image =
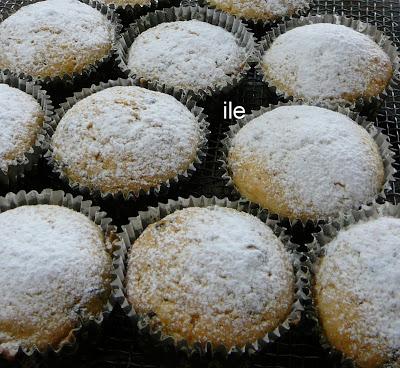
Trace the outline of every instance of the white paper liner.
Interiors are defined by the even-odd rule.
[[[138,4],[122,4],[108,3],[107,6],[108,6],[112,9],[118,12],[122,10],[133,15],[140,14],[140,15],[147,11],[154,10],[155,10],[157,6],[159,1],[157,0],[149,0],[149,3],[144,5]]]
[[[314,239],[311,243],[305,244],[308,249],[307,254],[311,263],[309,266],[313,276],[312,282],[314,283],[314,278],[321,260],[325,254],[325,246],[335,238],[339,232],[347,229],[353,225],[364,222],[384,216],[400,218],[400,205],[395,205],[389,202],[381,204],[376,203],[367,206],[363,206],[359,209],[341,213],[336,218],[332,219],[327,223],[319,226],[320,230],[312,234]],[[308,312],[308,318],[313,319],[316,325],[314,333],[318,334],[322,348],[324,349],[328,356],[340,362],[340,367],[353,368],[357,368],[355,362],[333,347],[329,342],[323,331],[322,327],[319,322],[318,312],[314,301]],[[382,368],[392,368],[397,367],[400,361],[394,362],[388,361]]]
[[[72,75],[67,73],[61,76],[38,78],[25,73],[19,73],[19,74],[8,69],[3,70],[4,73],[19,77],[27,80],[36,82],[43,85],[57,83],[61,83],[65,85],[73,85],[78,80],[82,78],[87,79],[91,78],[97,71],[100,66],[109,62],[112,58],[117,46],[117,41],[119,37],[122,26],[119,19],[119,15],[106,5],[94,0],[78,0],[102,13],[112,24],[114,29],[114,39],[110,50],[107,55],[97,61],[93,64],[86,67],[80,72],[74,72]],[[0,15],[0,22],[17,11],[23,6],[29,5],[44,0],[23,0],[20,5],[22,6],[14,7],[11,11],[1,14]]]
[[[288,100],[299,101],[306,103],[328,108],[335,109],[339,106],[348,107],[352,109],[360,110],[364,107],[369,106],[373,107],[379,106],[388,95],[393,92],[395,87],[400,80],[400,72],[399,74],[400,63],[399,54],[396,46],[382,31],[378,30],[375,25],[351,18],[332,14],[325,14],[298,18],[300,19],[291,19],[280,25],[276,28],[266,34],[260,42],[259,49],[259,60],[256,69],[257,73],[262,75],[263,81],[267,83],[268,87],[281,98]],[[361,97],[356,101],[352,103],[348,103],[337,101],[329,101],[325,100],[320,103],[315,103],[314,99],[301,98],[289,95],[280,89],[265,77],[262,66],[262,58],[265,51],[270,48],[276,38],[290,30],[298,27],[316,23],[328,23],[346,26],[368,36],[383,49],[389,57],[393,66],[393,75],[385,90],[380,94],[371,98],[365,98]],[[329,69],[325,72],[329,74]]]
[[[21,156],[12,161],[8,166],[7,171],[2,171],[0,168],[0,185],[6,188],[10,188],[14,184],[37,164],[40,157],[46,148],[46,137],[48,132],[52,130],[52,121],[53,109],[52,102],[46,91],[39,86],[33,83],[11,75],[0,72],[0,83],[5,84],[18,89],[34,97],[42,108],[44,115],[44,119],[42,127],[38,131],[34,144],[30,149]],[[25,108],[21,105],[21,109]]]
[[[231,202],[228,198],[223,199],[191,196],[187,198],[178,198],[178,200],[168,200],[168,203],[159,203],[158,207],[149,207],[147,211],[139,213],[137,217],[130,218],[129,224],[122,227],[123,232],[119,234],[119,241],[115,243],[114,262],[115,279],[112,283],[114,297],[139,332],[149,337],[160,347],[173,347],[175,351],[184,351],[188,356],[208,354],[212,356],[216,353],[225,355],[236,354],[234,355],[252,354],[277,340],[300,322],[307,303],[310,299],[309,295],[310,275],[308,268],[310,264],[308,257],[297,251],[298,245],[291,242],[290,238],[283,229],[278,226],[277,221],[271,218],[266,211],[246,201],[237,201]],[[273,331],[266,334],[263,338],[245,345],[228,349],[223,346],[213,346],[209,341],[204,349],[200,344],[189,345],[184,341],[176,341],[173,337],[165,335],[158,331],[152,331],[144,318],[136,313],[128,301],[124,284],[127,269],[128,253],[132,244],[144,230],[147,226],[180,209],[191,207],[206,207],[208,206],[218,206],[231,208],[251,214],[255,216],[267,224],[284,244],[287,250],[291,253],[295,278],[295,299],[290,313],[284,322]]]
[[[141,81],[137,79],[121,79],[111,80],[106,83],[101,83],[98,85],[93,85],[89,88],[85,88],[81,91],[76,93],[71,97],[67,98],[67,102],[61,104],[59,109],[55,110],[53,126],[57,126],[61,119],[69,109],[79,101],[95,93],[114,86],[139,86],[151,90],[165,93],[174,97],[189,109],[196,118],[200,128],[200,142],[197,150],[195,159],[186,170],[176,175],[165,182],[158,185],[148,190],[141,190],[138,192],[116,192],[118,193],[103,192],[98,189],[91,189],[86,186],[72,180],[64,173],[62,166],[54,157],[51,142],[51,135],[47,137],[48,143],[48,150],[45,155],[46,160],[54,173],[64,182],[74,190],[78,190],[81,194],[89,194],[96,197],[107,198],[122,198],[126,200],[152,194],[157,195],[161,192],[167,192],[173,183],[176,183],[183,179],[191,176],[197,169],[206,155],[207,145],[207,137],[209,134],[208,126],[209,126],[202,108],[196,105],[195,101],[180,91],[172,88],[166,89],[156,83],[149,83]]]
[[[367,130],[371,137],[377,145],[384,165],[384,176],[385,180],[381,191],[374,197],[369,200],[372,202],[380,197],[385,199],[386,195],[385,191],[390,190],[392,184],[395,180],[394,175],[396,171],[393,165],[395,153],[390,149],[391,145],[388,136],[384,135],[380,128],[375,127],[373,123],[366,120],[366,118],[361,116],[356,112],[344,107],[336,107],[336,111],[350,118]],[[234,184],[230,171],[227,157],[234,137],[240,129],[252,120],[265,113],[273,110],[279,107],[284,106],[307,105],[299,100],[298,102],[290,102],[284,103],[280,102],[276,105],[270,105],[267,107],[263,107],[259,110],[253,111],[235,124],[230,126],[228,131],[222,141],[222,145],[220,155],[220,160],[223,170],[222,176],[226,181],[226,185],[232,189],[232,193],[240,196],[245,199],[240,193],[238,188]],[[327,221],[329,218],[310,219],[306,221],[299,219],[290,219],[276,214],[280,221],[289,222],[292,227],[295,223],[300,223],[304,226],[310,221],[315,224]],[[361,203],[360,206],[368,203]]]
[[[50,189],[46,189],[41,192],[33,191],[28,192],[22,191],[15,193],[7,193],[4,197],[0,197],[0,214],[11,209],[27,205],[37,205],[42,204],[55,205],[68,208],[86,216],[93,222],[100,227],[107,240],[108,246],[107,251],[110,255],[113,253],[112,244],[116,236],[116,227],[112,225],[112,219],[107,217],[106,212],[102,212],[98,206],[92,206],[92,201],[84,201],[82,196],[75,197],[62,191],[54,191]],[[37,355],[44,356],[50,352],[59,354],[77,345],[77,341],[78,333],[92,325],[100,326],[105,318],[110,314],[115,304],[113,296],[112,286],[110,289],[110,295],[100,314],[93,316],[86,320],[80,319],[79,324],[56,346],[49,345],[46,350],[39,350],[37,347],[29,348],[20,347],[16,354],[0,349],[0,356],[8,360],[15,360],[18,355],[22,354],[28,357],[32,357]],[[110,270],[111,277],[113,271]]]
[[[257,60],[256,54],[255,42],[252,34],[241,20],[231,15],[212,9],[206,7],[192,6],[183,6],[167,8],[150,13],[134,22],[126,32],[121,35],[116,52],[116,61],[119,67],[126,76],[134,76],[146,80],[140,75],[136,75],[130,71],[127,65],[129,49],[138,35],[155,26],[162,23],[194,19],[218,26],[226,30],[234,35],[239,46],[245,48],[246,53],[241,70],[236,74],[231,76],[228,81],[221,82],[206,89],[191,90],[191,89],[181,91],[199,100],[216,94],[228,92],[240,82],[251,68],[249,64]],[[173,86],[166,85],[159,82],[166,90],[173,88]]]

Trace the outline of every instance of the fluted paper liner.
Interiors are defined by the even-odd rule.
[[[383,204],[375,203],[368,206],[363,206],[359,209],[342,213],[324,225],[320,225],[320,230],[313,234],[313,241],[305,246],[309,249],[308,254],[311,263],[310,270],[314,276],[316,274],[319,263],[325,254],[325,246],[335,238],[340,231],[343,231],[358,223],[366,222],[370,220],[385,216],[400,218],[400,205],[394,205],[388,201]],[[340,361],[340,366],[351,368],[358,368],[353,360],[347,357],[341,352],[334,348],[329,342],[323,331],[322,327],[319,322],[318,313],[314,301],[312,306],[308,311],[308,318],[312,319],[316,322],[315,333],[320,337],[320,343],[327,355]],[[390,360],[383,366],[388,368],[392,367]]]
[[[308,290],[310,283],[308,267],[309,263],[308,258],[297,251],[298,246],[292,243],[289,236],[285,235],[284,229],[279,227],[276,220],[271,219],[267,212],[246,201],[237,201],[231,202],[228,198],[223,199],[191,196],[187,198],[178,198],[178,200],[170,200],[166,203],[159,203],[158,207],[149,207],[147,211],[139,213],[137,217],[130,218],[129,224],[123,227],[123,232],[119,234],[119,241],[115,243],[114,264],[115,279],[112,284],[115,298],[126,314],[137,327],[140,333],[145,334],[162,346],[172,346],[177,351],[184,351],[189,357],[196,353],[201,355],[208,354],[220,353],[224,355],[235,354],[251,354],[259,350],[266,345],[274,342],[287,332],[301,320],[305,305],[309,299]],[[266,334],[262,339],[250,342],[244,346],[238,346],[229,350],[223,346],[213,346],[210,342],[206,343],[204,348],[199,344],[190,345],[185,341],[176,341],[173,337],[165,335],[159,331],[152,331],[150,327],[143,316],[138,315],[128,301],[125,289],[125,278],[127,269],[128,253],[133,243],[148,225],[156,222],[167,215],[184,208],[193,207],[206,207],[208,206],[218,206],[231,208],[254,215],[268,225],[279,239],[284,243],[286,250],[291,252],[295,277],[295,297],[291,311],[284,322],[273,331]]]
[[[141,81],[137,79],[119,79],[117,80],[111,80],[106,83],[101,83],[98,85],[94,85],[90,88],[85,88],[81,91],[76,93],[64,103],[60,105],[61,107],[55,111],[54,118],[54,126],[57,126],[61,119],[69,109],[79,101],[95,93],[114,86],[138,86],[146,88],[150,90],[166,93],[174,97],[189,109],[196,118],[198,122],[200,130],[200,141],[195,158],[187,170],[179,173],[165,182],[158,185],[147,191],[141,190],[138,192],[122,192],[120,191],[116,193],[102,192],[98,189],[91,189],[77,182],[70,180],[63,170],[62,164],[57,161],[54,157],[51,142],[51,137],[48,135],[49,147],[45,156],[53,172],[57,174],[60,178],[63,181],[73,189],[78,191],[83,194],[89,193],[92,195],[104,198],[114,197],[115,198],[122,197],[126,199],[136,198],[142,195],[146,195],[153,194],[158,195],[161,190],[168,191],[172,183],[176,183],[182,179],[187,178],[193,174],[201,163],[206,154],[207,144],[207,137],[209,133],[208,126],[205,115],[202,108],[198,107],[194,101],[189,97],[181,92],[172,88],[167,90],[156,83],[149,83]]]
[[[395,44],[382,31],[378,30],[376,26],[370,23],[366,23],[355,19],[337,15],[329,14],[323,15],[318,15],[291,19],[280,25],[276,28],[266,34],[261,41],[259,47],[259,61],[256,67],[257,72],[262,75],[263,81],[267,83],[269,88],[280,97],[287,100],[300,101],[311,104],[315,104],[314,99],[301,98],[289,95],[280,89],[265,77],[262,66],[264,52],[269,49],[275,40],[281,35],[295,28],[306,25],[318,23],[328,23],[346,26],[363,34],[368,36],[383,49],[390,58],[393,68],[393,75],[386,88],[380,95],[369,98],[360,98],[353,103],[335,102],[324,100],[319,106],[335,109],[339,106],[348,107],[351,109],[361,110],[364,106],[378,105],[393,91],[400,79],[399,69],[400,65],[399,53]],[[330,70],[325,72],[329,74]]]
[[[20,191],[16,193],[9,193],[4,197],[0,197],[0,213],[19,207],[27,205],[37,205],[41,204],[54,205],[68,208],[83,214],[100,227],[107,240],[109,247],[106,249],[110,256],[113,251],[112,244],[116,236],[116,227],[112,225],[111,218],[106,217],[106,213],[101,211],[99,207],[93,206],[91,201],[84,201],[82,196],[75,197],[62,191],[54,191],[50,189],[46,189],[41,192],[33,191],[30,192]],[[92,324],[100,326],[105,318],[111,313],[114,303],[112,288],[111,287],[109,299],[100,314],[92,316],[87,320],[80,319],[79,323],[60,343],[55,346],[49,345],[45,351],[40,351],[37,347],[27,348],[21,346],[16,354],[0,348],[0,356],[10,360],[14,360],[18,354],[23,354],[29,357],[36,355],[46,355],[49,351],[59,354],[67,349],[77,345],[77,336],[78,332]]]
[[[2,171],[0,168],[0,185],[8,188],[15,183],[38,162],[40,156],[45,149],[47,132],[52,130],[52,121],[53,109],[52,102],[46,91],[39,86],[33,83],[11,75],[0,72],[0,83],[5,84],[18,89],[30,95],[35,98],[41,107],[44,114],[44,120],[42,126],[38,132],[34,143],[27,152],[25,152],[23,156],[18,157],[8,165],[7,171]],[[24,110],[24,105],[20,107]]]
[[[17,76],[23,79],[36,82],[40,84],[59,83],[66,85],[74,84],[76,80],[83,77],[89,79],[95,74],[100,66],[110,61],[111,60],[116,49],[117,42],[122,26],[120,22],[118,14],[113,11],[110,7],[95,0],[78,0],[96,9],[104,15],[112,24],[114,31],[114,35],[111,48],[107,55],[98,60],[94,64],[86,66],[81,72],[75,72],[71,74],[66,73],[63,75],[51,77],[48,76],[43,78],[35,77],[25,73],[17,73],[12,71],[6,68],[3,72],[10,75]],[[33,4],[43,0],[23,0],[20,6],[13,7],[13,9],[0,15],[0,22],[1,22],[24,6]]]
[[[388,137],[382,133],[381,129],[375,127],[373,123],[368,121],[365,117],[360,116],[357,112],[352,111],[348,108],[342,107],[338,107],[334,110],[350,118],[367,130],[371,137],[377,145],[383,162],[384,170],[384,176],[385,180],[381,190],[376,196],[370,199],[371,202],[380,197],[386,198],[386,191],[391,189],[391,185],[395,180],[394,175],[396,171],[393,165],[395,161],[394,157],[395,153],[390,149],[391,145]],[[267,107],[263,107],[259,110],[253,111],[235,124],[230,126],[228,131],[222,141],[222,145],[220,155],[220,160],[223,170],[222,176],[226,181],[226,185],[232,189],[232,193],[242,197],[238,189],[234,184],[228,161],[228,153],[232,144],[232,140],[239,130],[252,120],[265,113],[282,106],[287,106],[306,105],[302,101],[284,103],[280,102],[276,105],[270,105]],[[299,219],[290,219],[277,215],[280,221],[288,222],[292,225],[299,223],[303,225],[310,220],[315,224],[324,222],[330,218],[311,219],[306,221]],[[361,205],[366,203],[361,203]]]
[[[218,83],[205,89],[192,90],[190,89],[181,91],[192,96],[196,99],[203,99],[208,96],[228,92],[242,80],[250,69],[249,63],[256,61],[256,53],[255,42],[252,34],[241,20],[231,15],[212,9],[206,7],[192,6],[182,6],[167,8],[156,11],[140,18],[120,37],[116,52],[116,60],[121,70],[128,76],[134,76],[146,80],[143,76],[132,73],[127,66],[129,50],[135,39],[143,32],[162,23],[195,19],[201,21],[217,26],[219,26],[234,35],[239,46],[245,48],[246,54],[240,71],[230,77],[228,81]],[[158,83],[166,90],[173,88],[174,86],[165,85],[160,80]],[[160,63],[164,62],[160,59]]]
[[[121,10],[125,10],[133,14],[139,14],[143,12],[145,10],[155,9],[156,8],[158,4],[158,0],[149,0],[148,4],[142,4],[144,5],[138,4],[119,4],[113,3],[111,2],[107,4],[110,8],[117,11]]]

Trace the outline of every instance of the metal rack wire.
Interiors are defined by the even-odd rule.
[[[306,320],[280,341],[261,353],[249,358],[233,358],[226,361],[218,359],[212,361],[206,360],[193,360],[189,363],[184,356],[153,351],[151,346],[144,344],[117,306],[101,331],[89,331],[73,354],[59,357],[49,355],[46,359],[22,360],[17,364],[13,365],[0,361],[0,367],[92,367],[100,368],[173,367],[216,367],[225,366],[230,367],[279,368],[297,368],[334,367],[338,366],[336,361],[325,356],[312,329],[312,322]],[[200,169],[191,179],[174,187],[168,194],[158,198],[152,197],[139,200],[118,203],[94,199],[95,204],[101,205],[119,226],[128,222],[128,217],[136,215],[137,211],[145,209],[150,205],[154,205],[169,198],[184,197],[189,195],[224,196],[232,196],[222,179],[218,153],[221,138],[231,122],[223,121],[223,100],[232,100],[235,104],[244,106],[248,112],[278,101],[254,72],[250,71],[247,78],[230,95],[206,100],[203,106],[211,124],[211,133],[207,157]],[[400,2],[392,0],[362,1],[315,0],[310,14],[334,13],[359,19],[375,24],[399,45],[400,29]],[[396,156],[395,168],[400,169],[400,124],[398,116],[400,109],[400,86],[398,86],[389,94],[374,118],[376,124],[388,134]],[[33,189],[40,190],[48,187],[69,191],[49,171],[44,162],[40,162],[38,169],[17,186],[14,191],[22,189],[29,190]],[[397,181],[387,194],[389,200],[400,203],[400,187]],[[18,5],[18,0],[0,0],[0,11],[8,11]],[[110,69],[104,71],[103,80],[119,77],[111,64]],[[294,235],[301,241],[309,240],[309,229],[303,229]],[[50,91],[54,100],[61,101],[65,96],[65,92],[55,89]]]

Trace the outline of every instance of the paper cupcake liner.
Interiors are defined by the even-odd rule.
[[[2,171],[0,168],[0,185],[8,188],[15,183],[27,172],[31,170],[38,161],[46,146],[46,138],[47,132],[52,130],[52,121],[53,109],[52,102],[46,91],[39,86],[17,77],[0,72],[0,84],[6,84],[30,95],[36,99],[40,105],[44,113],[44,119],[42,127],[38,131],[36,139],[32,147],[21,156],[12,161],[8,166],[7,171]]]
[[[176,7],[168,8],[151,13],[141,18],[131,25],[129,29],[120,37],[116,52],[116,60],[118,65],[122,72],[128,76],[134,76],[143,80],[147,80],[140,75],[137,75],[131,72],[127,65],[129,49],[138,35],[153,27],[162,23],[187,20],[195,19],[201,21],[223,28],[235,36],[239,46],[245,48],[246,54],[241,70],[226,81],[218,83],[205,89],[194,90],[190,89],[186,90],[181,89],[182,93],[186,93],[195,99],[200,100],[216,94],[229,92],[232,89],[244,78],[251,67],[249,63],[257,61],[255,43],[252,33],[247,28],[244,23],[235,17],[219,11],[205,7],[193,6]],[[171,89],[175,87],[158,82],[165,90]]]
[[[400,64],[399,54],[396,45],[382,31],[378,30],[375,25],[351,18],[330,14],[325,14],[298,18],[300,19],[291,19],[278,27],[267,33],[265,37],[261,40],[259,47],[259,61],[256,70],[258,74],[262,75],[263,80],[274,94],[275,92],[279,97],[287,100],[302,101],[309,104],[315,104],[314,99],[300,98],[289,95],[285,92],[281,90],[272,82],[267,79],[263,71],[262,64],[262,58],[265,51],[269,49],[275,40],[281,35],[295,28],[306,25],[320,23],[328,23],[346,26],[363,34],[368,36],[383,49],[389,57],[393,66],[393,75],[386,88],[380,95],[369,98],[360,97],[354,103],[323,101],[320,105],[331,109],[335,109],[339,106],[348,107],[351,109],[360,110],[366,107],[373,106],[379,106],[389,93],[393,92],[399,80],[400,76],[399,72]]]
[[[223,199],[191,196],[187,198],[178,198],[178,200],[168,200],[168,203],[159,203],[158,207],[149,207],[147,211],[139,213],[137,217],[130,218],[129,224],[123,227],[123,232],[119,234],[119,241],[115,243],[114,262],[115,279],[112,284],[115,299],[142,335],[149,337],[160,348],[172,348],[176,352],[184,352],[187,356],[200,355],[212,356],[216,353],[226,356],[230,354],[234,355],[251,354],[276,341],[299,323],[307,304],[310,300],[309,294],[310,278],[310,273],[308,269],[310,263],[309,259],[297,250],[298,245],[292,243],[289,236],[285,234],[284,230],[278,226],[277,221],[271,218],[266,211],[246,201],[237,201],[231,202],[228,198]],[[173,337],[165,335],[159,331],[153,331],[143,316],[137,314],[128,301],[124,285],[127,268],[128,254],[132,244],[144,230],[147,226],[180,209],[191,207],[206,207],[208,206],[217,206],[231,208],[254,215],[270,227],[292,255],[293,267],[295,275],[295,298],[291,311],[284,322],[273,331],[268,333],[261,339],[249,343],[244,346],[239,346],[229,349],[224,346],[214,346],[209,342],[203,347],[199,344],[190,345],[184,341],[177,341]]]
[[[350,118],[367,130],[369,134],[378,146],[379,152],[383,160],[385,181],[381,191],[374,197],[369,200],[372,202],[378,198],[386,199],[386,191],[391,189],[391,185],[395,181],[394,174],[397,172],[393,165],[395,153],[390,149],[391,145],[388,136],[384,135],[380,128],[375,127],[373,123],[366,120],[366,118],[361,116],[356,112],[344,107],[338,107],[334,110]],[[234,184],[228,162],[228,153],[232,144],[232,140],[241,128],[252,120],[265,113],[282,106],[305,105],[302,101],[284,103],[280,102],[276,105],[271,105],[267,107],[261,107],[261,109],[253,112],[229,127],[229,131],[225,133],[220,150],[220,160],[223,170],[222,178],[226,180],[226,186],[230,187],[233,194],[237,195],[245,199],[240,193],[238,188]],[[304,227],[310,221],[315,225],[326,222],[331,217],[304,221],[300,219],[291,219],[275,214],[279,218],[279,222],[288,223],[292,226],[299,223]]]
[[[138,4],[130,5],[132,4],[122,4],[124,5],[112,3],[107,4],[110,8],[118,12],[118,11],[123,10],[128,12],[133,15],[141,15],[148,10],[155,10],[158,4],[158,0],[149,0],[149,3],[147,4],[142,5]]]
[[[110,50],[107,55],[97,61],[93,64],[87,66],[80,72],[74,72],[72,75],[67,73],[61,76],[38,78],[25,73],[17,73],[7,69],[3,70],[4,73],[15,76],[44,85],[53,84],[60,85],[73,85],[78,81],[83,79],[87,80],[93,77],[101,66],[111,61],[112,58],[117,46],[117,42],[122,26],[120,22],[118,14],[113,11],[110,7],[95,0],[78,0],[102,13],[112,24],[114,29],[114,39]],[[19,7],[14,7],[11,11],[0,14],[0,22],[1,22],[24,6],[33,4],[43,0],[23,0]]]
[[[113,253],[112,244],[116,236],[116,227],[112,225],[111,218],[106,217],[106,213],[101,211],[99,207],[93,206],[91,201],[84,201],[81,196],[75,197],[62,191],[54,191],[50,189],[46,189],[41,192],[33,191],[28,192],[22,191],[15,193],[7,193],[4,197],[0,197],[0,213],[19,207],[27,205],[37,205],[42,204],[55,205],[68,208],[83,214],[100,227],[103,233],[107,237],[109,244],[107,251],[110,255]],[[20,346],[18,352],[14,353],[0,348],[0,357],[13,361],[21,354],[32,359],[35,356],[45,356],[50,352],[54,353],[58,355],[78,345],[78,334],[91,325],[100,326],[105,318],[110,314],[115,303],[111,286],[110,291],[110,295],[100,314],[93,316],[86,320],[80,319],[76,327],[56,346],[49,345],[46,350],[39,350],[36,346],[32,348],[25,348]],[[112,277],[112,269],[110,271]]]
[[[259,26],[263,27],[270,26],[275,26],[281,23],[296,17],[307,16],[314,4],[314,0],[311,0],[305,7],[298,9],[290,15],[279,16],[279,15],[271,17],[270,19],[257,19],[242,17],[238,17],[243,21],[251,28]],[[203,6],[207,6],[211,9],[215,9],[221,11],[223,11],[216,6],[210,4],[209,0],[197,0],[198,5]]]
[[[141,189],[139,192],[126,192],[120,191],[116,193],[107,192],[103,192],[98,189],[93,189],[72,180],[64,173],[62,165],[54,158],[50,134],[47,138],[48,142],[48,150],[45,156],[49,165],[54,173],[65,183],[74,190],[78,191],[82,194],[89,194],[96,197],[107,198],[122,198],[126,200],[139,197],[140,196],[153,194],[157,196],[161,191],[167,193],[172,184],[177,183],[181,180],[190,177],[197,169],[206,155],[207,145],[207,138],[210,133],[208,129],[209,124],[206,120],[206,116],[203,112],[203,108],[197,106],[195,102],[188,96],[179,91],[172,88],[166,89],[156,83],[149,83],[141,81],[137,79],[121,79],[111,80],[106,83],[101,83],[98,85],[93,85],[89,88],[85,88],[81,91],[76,93],[71,97],[56,110],[54,116],[54,126],[57,126],[61,119],[69,109],[79,101],[93,94],[108,88],[116,86],[139,86],[154,91],[162,92],[170,95],[174,97],[189,109],[197,120],[200,130],[200,143],[197,149],[196,156],[194,160],[187,169],[166,181],[146,191]]]
[[[342,213],[328,223],[321,225],[318,232],[313,233],[313,241],[306,245],[309,250],[307,254],[311,263],[309,266],[314,279],[320,260],[325,256],[325,246],[335,238],[339,232],[345,230],[353,225],[383,216],[388,216],[400,218],[400,205],[394,205],[388,201],[383,204],[374,203],[368,206],[363,206],[358,210],[354,210]],[[319,337],[321,345],[327,355],[333,360],[337,361],[340,367],[353,368],[358,367],[352,359],[347,357],[340,351],[334,348],[329,342],[319,322],[318,312],[313,298],[313,303],[308,312],[308,318],[315,322],[315,332]],[[381,368],[388,368],[393,367],[392,362],[388,362]],[[398,362],[393,366],[398,367]]]
[[[118,14],[119,14],[120,19],[124,26],[126,26],[133,22],[136,19],[150,12],[154,11],[158,8],[159,0],[149,0],[149,3],[144,5],[136,4],[130,5],[132,4],[122,4],[124,5],[112,3],[106,4]]]

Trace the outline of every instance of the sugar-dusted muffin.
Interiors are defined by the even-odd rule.
[[[284,17],[293,15],[308,8],[309,6],[309,1],[303,0],[208,0],[208,4],[215,8],[236,16],[257,22],[258,21],[273,21]]]
[[[31,150],[42,128],[44,121],[44,113],[39,103],[32,96],[6,84],[0,84],[0,169],[5,175],[9,170],[9,166],[24,162],[25,154]]]
[[[330,344],[349,358],[353,359],[360,368],[369,368],[382,367],[386,362],[388,367],[400,367],[400,259],[399,255],[400,237],[400,219],[385,216],[351,226],[346,230],[342,230],[332,242],[326,245],[326,255],[323,257],[316,275],[315,290],[316,305],[323,331]]]
[[[50,345],[55,348],[69,336],[73,329],[79,327],[82,321],[86,321],[91,317],[97,317],[103,310],[109,297],[112,265],[111,258],[106,250],[106,240],[100,228],[92,222],[84,215],[64,207],[49,205],[20,206],[0,214],[0,226],[1,230],[0,253],[0,353],[13,356],[20,346],[27,351],[36,347],[40,350],[45,350]]]
[[[62,117],[51,142],[55,163],[61,173],[73,184],[78,184],[93,191],[115,194],[120,192],[126,195],[150,190],[186,172],[196,160],[198,151],[204,139],[199,122],[187,107],[173,97],[169,95],[134,86],[117,86],[102,90],[79,101]]]
[[[257,117],[248,123],[233,137],[228,154],[228,166],[234,184],[242,196],[281,216],[291,219],[314,220],[328,217],[350,208],[354,208],[373,199],[382,189],[384,182],[384,170],[383,161],[377,145],[367,131],[345,115],[318,107],[293,105],[278,107]]]
[[[145,318],[153,331],[161,330],[163,335],[172,336],[175,341],[185,340],[191,346],[197,342],[204,348],[209,341],[214,347],[222,345],[229,349],[235,346],[241,347],[248,343],[252,343],[272,331],[288,317],[294,300],[294,274],[289,255],[281,242],[267,225],[251,215],[236,210],[219,207],[193,208],[176,211],[157,222],[148,226],[132,246],[129,257],[126,281],[127,297],[136,312]]]
[[[204,90],[226,84],[230,80],[232,75],[240,74],[246,63],[246,49],[240,46],[234,35],[221,27],[197,20],[181,21],[162,23],[141,33],[134,41],[129,50],[127,65],[132,74],[144,79],[157,82],[185,90]]]
[[[17,74],[23,73],[35,78],[58,77],[80,73],[86,68],[105,57],[110,53],[115,36],[115,25],[104,15],[99,11],[77,0],[47,0],[24,6],[9,17],[0,24],[0,69],[7,69]]]
[[[314,104],[324,105],[353,104],[360,98],[367,100],[380,94],[388,85],[393,73],[393,66],[389,57],[370,37],[345,26],[325,23],[320,23],[297,27],[277,37],[270,47],[264,54],[262,60],[262,68],[265,80],[271,85],[287,95]]]

